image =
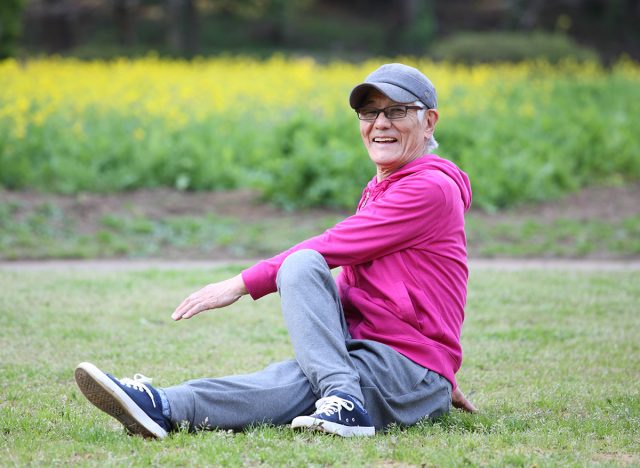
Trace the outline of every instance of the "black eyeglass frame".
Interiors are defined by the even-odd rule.
[[[406,117],[407,113],[409,109],[429,109],[426,107],[421,106],[399,105],[393,105],[381,109],[370,107],[366,107],[355,109],[357,115],[359,120],[372,122],[378,119],[380,113],[383,113],[387,119],[392,120],[398,120]],[[392,117],[389,115],[388,110],[392,108],[404,108],[404,113],[402,116]],[[375,111],[376,113],[374,118],[362,118],[360,112],[363,110]]]

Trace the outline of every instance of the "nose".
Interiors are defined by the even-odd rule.
[[[374,122],[375,127],[378,128],[388,128],[391,124],[391,122],[384,113],[385,112],[380,112],[376,118]]]

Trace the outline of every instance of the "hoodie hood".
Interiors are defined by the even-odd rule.
[[[472,194],[470,182],[466,173],[458,168],[455,164],[434,154],[426,154],[408,163],[382,181],[378,182],[376,176],[369,182],[367,188],[372,192],[384,191],[388,185],[400,179],[416,172],[431,171],[438,171],[443,173],[449,177],[458,186],[465,211],[470,208],[472,200]]]

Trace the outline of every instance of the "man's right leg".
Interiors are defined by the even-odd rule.
[[[218,378],[206,378],[189,381],[177,386],[159,389],[163,402],[169,406],[169,417],[175,427],[185,423],[191,428],[196,429],[214,428],[240,430],[248,426],[261,423],[282,424],[290,423],[292,419],[313,409],[318,396],[313,393],[308,380],[295,360],[291,360],[273,364],[256,373]]]

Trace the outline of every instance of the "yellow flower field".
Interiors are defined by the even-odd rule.
[[[355,188],[372,173],[358,139],[357,122],[347,102],[349,90],[382,62],[377,59],[357,64],[337,62],[322,65],[310,59],[287,59],[279,56],[263,61],[242,57],[201,59],[190,62],[149,57],[143,59],[87,62],[57,58],[18,62],[9,60],[0,63],[0,184],[10,188],[34,187],[71,193],[80,190],[118,190],[143,186],[176,185],[181,188],[212,189],[252,186],[274,195],[276,201],[287,204],[350,204]],[[602,177],[640,177],[640,169],[625,147],[639,144],[633,128],[640,120],[640,113],[632,102],[640,102],[640,65],[624,60],[609,71],[594,63],[565,63],[555,66],[543,63],[465,66],[402,58],[397,59],[423,70],[432,80],[438,89],[440,121],[436,136],[441,143],[441,154],[462,164],[481,187],[516,181],[532,180],[536,186],[479,191],[480,204],[499,206],[515,201],[552,196]],[[601,134],[591,119],[611,121],[608,135]],[[598,158],[616,158],[616,164],[599,165]],[[601,152],[597,157],[581,154],[590,148]],[[327,174],[337,183],[321,181]],[[570,180],[574,171],[581,171],[575,181]]]

